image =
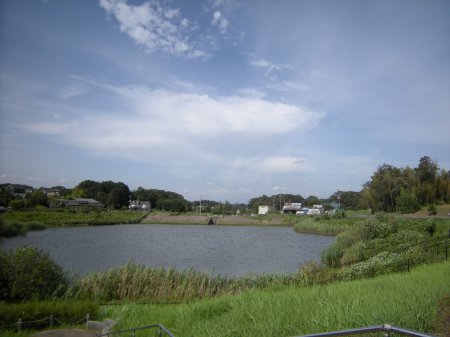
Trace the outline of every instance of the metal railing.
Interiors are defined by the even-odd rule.
[[[335,331],[320,333],[298,336],[296,337],[325,337],[346,336],[350,335],[370,333],[387,332],[386,336],[390,336],[391,332],[406,336],[417,337],[433,337],[435,336],[415,331],[393,326],[386,324],[383,325],[366,327],[351,329]]]
[[[136,332],[144,330],[153,329],[158,329],[157,334],[158,332],[158,337],[161,337],[163,332],[166,336],[173,337],[175,336],[161,324],[153,324],[155,325],[151,325],[137,328],[133,328],[122,330],[112,331],[101,334],[96,334],[97,337],[110,337],[118,335],[116,336],[130,335],[134,337],[136,336]]]
[[[44,318],[31,321],[25,321],[19,317],[18,321],[8,324],[0,326],[0,329],[17,329],[18,332],[20,332],[28,327],[37,326],[42,326],[46,325],[52,328],[56,325],[75,325],[79,324],[83,322],[88,322],[91,317],[88,313],[86,316],[77,321],[71,322],[63,322],[58,319],[52,315]]]

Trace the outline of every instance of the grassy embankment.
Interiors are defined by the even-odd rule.
[[[144,304],[131,304],[102,306],[104,316],[118,319],[118,328],[125,328],[143,326],[153,323],[161,323],[179,337],[186,336],[289,336],[387,323],[406,328],[427,332],[434,331],[437,318],[437,303],[445,294],[450,292],[450,261],[432,265],[421,266],[408,273],[387,275],[372,279],[335,283],[327,285],[300,288],[294,287],[277,287],[264,290],[252,290],[239,295],[208,299],[189,304],[166,305]]]
[[[51,227],[83,226],[87,225],[92,226],[118,224],[139,223],[146,215],[146,213],[114,210],[115,211],[99,211],[79,212],[64,210],[46,210],[40,210],[8,211],[0,217],[0,236],[8,237],[22,234],[29,230],[39,230]]]

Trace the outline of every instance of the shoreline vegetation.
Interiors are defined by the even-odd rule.
[[[402,219],[418,220],[431,219],[439,220],[450,219],[447,214],[450,209],[450,204],[437,206],[438,211],[436,215],[427,215],[425,208],[413,214],[383,213],[372,214],[367,211],[342,211],[332,215],[324,214],[317,216],[303,216],[275,213],[264,215],[216,215],[209,213],[201,214],[192,212],[186,213],[155,211],[147,212],[123,210],[101,210],[79,211],[59,209],[35,209],[3,212],[0,216],[0,237],[11,237],[24,234],[28,231],[56,227],[97,226],[121,224],[134,224],[207,225],[211,218],[215,225],[236,226],[282,226],[293,227],[297,232],[324,235],[337,235],[347,230],[357,223],[364,219],[386,216]]]

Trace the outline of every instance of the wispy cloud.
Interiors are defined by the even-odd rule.
[[[292,66],[288,64],[284,64],[276,63],[266,59],[262,58],[258,58],[253,55],[250,55],[250,59],[249,63],[251,66],[263,69],[268,77],[275,76],[275,73],[282,70],[287,70],[292,69]]]
[[[182,17],[179,9],[167,8],[163,8],[158,1],[145,2],[138,6],[128,5],[125,0],[99,0],[100,5],[108,13],[112,15],[119,23],[120,31],[127,34],[135,43],[143,47],[150,52],[160,51],[177,56],[183,55],[191,58],[204,57],[208,54],[205,51],[195,48],[189,39],[187,32],[189,25],[189,20]]]
[[[264,71],[267,82],[264,86],[268,89],[279,91],[283,91],[287,92],[308,90],[308,86],[304,83],[299,81],[295,81],[290,79],[282,79],[287,72],[291,72],[295,69],[292,65],[288,64],[278,63],[262,58],[257,57],[251,53],[249,56],[249,64],[255,68],[260,69]]]
[[[229,24],[228,21],[223,15],[220,11],[215,11],[213,14],[213,18],[211,22],[212,25],[218,27],[219,31],[223,34],[225,34],[227,30]]]

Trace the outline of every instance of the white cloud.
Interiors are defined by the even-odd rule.
[[[139,6],[128,5],[125,0],[99,0],[100,6],[105,9],[107,13],[112,14],[119,23],[120,31],[127,34],[134,42],[151,52],[160,51],[177,56],[184,55],[193,58],[204,57],[207,53],[194,47],[190,41],[188,36],[183,33],[181,28],[186,28],[190,22],[186,19],[181,17],[179,9],[163,9],[157,1],[146,2]]]
[[[213,18],[211,22],[212,25],[218,27],[220,32],[223,34],[225,34],[227,30],[229,24],[227,19],[224,17],[220,11],[215,11],[213,14]]]
[[[148,161],[158,156],[161,160],[168,157],[188,158],[195,153],[194,157],[203,161],[233,167],[251,166],[267,172],[291,172],[305,167],[305,163],[298,157],[273,157],[244,160],[240,163],[221,151],[223,143],[229,140],[250,144],[265,144],[272,135],[288,134],[294,131],[305,131],[317,125],[324,115],[293,105],[266,100],[260,97],[228,96],[212,97],[204,94],[167,91],[169,90],[151,90],[145,87],[124,87],[102,86],[122,102],[121,106],[127,106],[127,112],[110,110],[103,114],[93,112],[77,119],[30,123],[23,127],[33,132],[54,136],[61,142],[91,151],[111,154],[139,160]]]

